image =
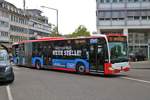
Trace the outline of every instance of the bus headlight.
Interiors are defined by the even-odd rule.
[[[115,70],[111,67],[107,68],[112,71]]]

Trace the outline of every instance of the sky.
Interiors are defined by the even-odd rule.
[[[26,9],[40,9],[43,13],[43,15],[47,16],[49,18],[49,22],[56,25],[56,12],[55,10],[51,10],[46,8],[42,8],[39,6],[45,6],[58,9],[58,13],[59,17],[58,24],[59,32],[62,34],[69,34],[75,31],[79,25],[84,25],[91,33],[96,31],[96,0],[26,0]],[[13,4],[18,8],[23,8],[23,0],[4,0]]]

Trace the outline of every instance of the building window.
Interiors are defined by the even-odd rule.
[[[134,2],[139,2],[139,0],[134,0]]]
[[[105,18],[105,20],[110,20],[110,18]]]
[[[147,16],[142,16],[142,20],[147,20]]]
[[[135,2],[132,0],[128,0],[128,2]]]
[[[119,18],[119,20],[124,20],[124,18]]]
[[[110,3],[110,0],[106,0],[106,3]]]
[[[99,20],[104,20],[104,18],[99,18]]]
[[[119,2],[124,2],[124,0],[119,0]]]
[[[104,3],[104,0],[100,0],[100,3]]]
[[[1,36],[6,37],[8,37],[8,32],[3,32],[2,30],[1,35]]]
[[[148,0],[143,0],[141,1],[146,2]]]
[[[139,2],[139,0],[128,0],[128,2]]]
[[[114,3],[118,2],[118,0],[112,0],[113,4]]]
[[[0,27],[8,27],[9,25],[9,23],[4,21],[0,21]]]
[[[13,15],[11,15],[11,21],[13,21]]]
[[[134,16],[134,20],[139,20],[141,18],[138,16]]]
[[[111,19],[116,21],[117,19],[118,18],[113,18]]]
[[[133,20],[135,18],[132,16],[128,16],[128,20]]]
[[[114,18],[124,18],[125,16],[125,15],[124,11],[112,11],[111,13],[111,17]]]

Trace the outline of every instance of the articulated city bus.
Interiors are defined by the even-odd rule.
[[[20,42],[13,45],[13,56],[14,62],[16,65],[20,65],[28,67],[34,67],[38,69],[51,69],[69,71],[73,71],[81,74],[86,73],[101,74],[108,75],[118,73],[122,71],[128,71],[130,67],[129,67],[127,51],[127,37],[123,35],[100,35],[96,36],[85,37],[73,38],[61,38],[55,37],[43,38],[35,40],[29,40]]]

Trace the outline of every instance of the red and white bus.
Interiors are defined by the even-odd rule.
[[[127,42],[127,37],[124,35],[118,34],[116,35],[111,34],[107,35],[102,35],[86,37],[72,38],[65,38],[51,37],[43,38],[35,40],[29,40],[20,42],[13,45],[13,56],[14,62],[16,65],[20,65],[30,67],[34,67],[38,69],[53,69],[58,70],[73,71],[77,72],[81,74],[85,73],[89,73],[100,74],[109,75],[121,72],[122,71],[128,71],[130,68],[128,60],[128,52],[127,47],[128,49]]]

